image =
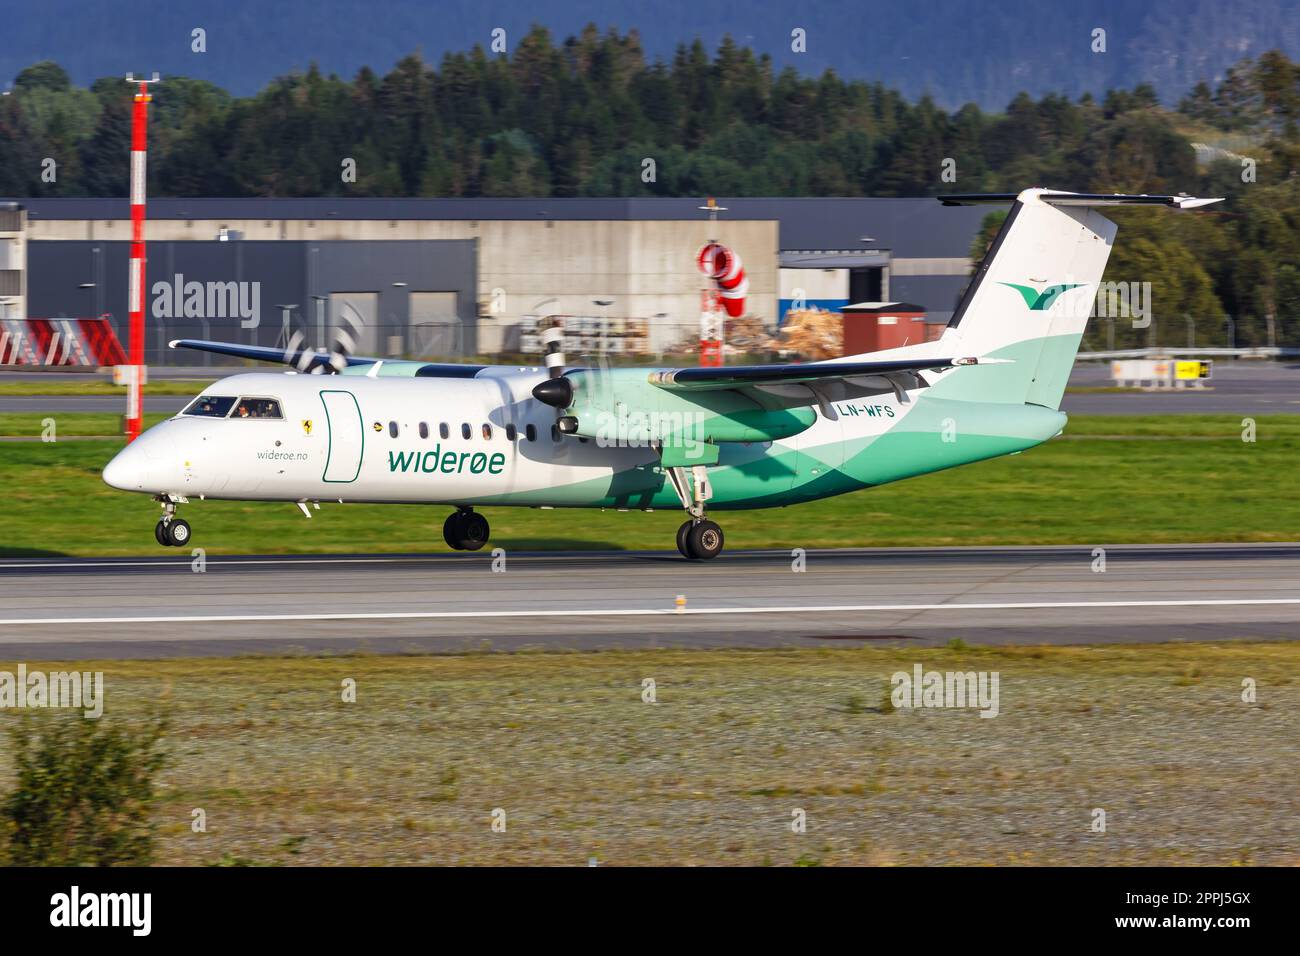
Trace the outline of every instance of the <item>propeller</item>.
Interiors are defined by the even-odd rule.
[[[537,400],[560,411],[572,404],[573,394],[572,382],[564,376],[563,328],[558,325],[551,325],[542,332],[545,365],[548,370],[548,379],[535,386],[532,393]]]
[[[576,378],[566,374],[564,368],[565,358],[562,351],[563,329],[554,325],[544,331],[542,335],[549,377],[533,388],[532,394],[538,401],[557,409],[557,426],[562,433],[570,434],[578,430],[577,418],[563,414],[563,410],[573,405],[576,389],[580,387],[599,396],[598,407],[609,409],[614,407],[616,384],[610,374],[610,365],[603,351],[597,358],[594,368],[583,369]]]
[[[336,374],[346,369],[348,357],[353,354],[365,322],[351,303],[344,300],[338,316],[339,321],[334,330],[334,338],[328,353],[301,348],[307,337],[301,329],[295,330],[285,345],[285,363],[292,363],[300,373],[319,374]],[[318,360],[327,355],[325,361]]]

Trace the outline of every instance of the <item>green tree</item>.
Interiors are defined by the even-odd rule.
[[[0,826],[7,836],[6,861],[16,866],[138,866],[152,863],[152,812],[155,799],[155,777],[167,762],[160,745],[167,726],[157,718],[140,728],[114,728],[99,720],[86,719],[79,714],[17,720],[9,733],[16,783],[0,807]]]

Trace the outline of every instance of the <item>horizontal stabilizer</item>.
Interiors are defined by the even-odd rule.
[[[1039,201],[1056,206],[1091,206],[1153,205],[1168,206],[1184,209],[1199,207],[1222,201],[1222,198],[1201,198],[1184,195],[1110,194],[1090,194],[1051,190],[1032,190]],[[944,206],[955,206],[981,204],[1006,204],[1025,198],[1025,194],[957,194],[938,197]]]

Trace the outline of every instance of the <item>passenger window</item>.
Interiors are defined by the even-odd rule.
[[[526,425],[525,433],[528,441],[532,442],[536,441],[537,434],[536,433],[536,427],[531,423]]]
[[[419,437],[426,440],[429,436],[429,431],[427,423],[421,421],[418,426]]]
[[[507,424],[505,427],[507,441],[514,442],[517,436],[517,430],[515,424]]]
[[[439,433],[441,438],[445,439],[449,438],[449,426],[445,423],[440,423],[439,428]]]
[[[463,439],[468,440],[471,438],[472,433],[471,426],[467,423],[463,423],[461,431]]]
[[[490,441],[492,437],[492,429],[490,424],[484,423],[481,430],[483,439]]]
[[[394,421],[389,421],[389,433],[392,438],[397,438],[399,434],[398,424]]]
[[[283,419],[278,400],[267,398],[258,398],[242,397],[229,417],[245,419],[253,418],[258,419]]]
[[[199,396],[184,409],[181,414],[190,416],[224,418],[230,411],[236,401],[235,397],[213,396]]]

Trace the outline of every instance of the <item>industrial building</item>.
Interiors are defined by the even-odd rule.
[[[706,239],[718,239],[741,254],[750,281],[745,311],[774,329],[788,309],[905,301],[925,310],[928,324],[945,321],[967,279],[970,245],[985,212],[977,207],[944,208],[933,199],[752,198],[717,200],[723,210],[711,225],[699,199],[153,199],[149,204],[147,279],[145,283],[148,363],[195,361],[164,349],[167,339],[196,336],[276,346],[302,330],[312,345],[325,345],[342,309],[352,308],[364,329],[357,352],[428,357],[521,352],[529,324],[546,315],[579,318],[602,330],[632,319],[650,349],[661,351],[689,341],[697,328],[703,283],[693,256]],[[0,207],[0,318],[108,316],[124,335],[130,223],[127,199],[26,199]]]

